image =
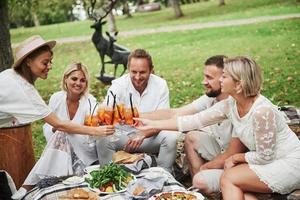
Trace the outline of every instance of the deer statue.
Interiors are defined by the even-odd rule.
[[[88,10],[88,13],[89,17],[94,19],[95,23],[90,27],[96,30],[95,31],[92,36],[92,41],[99,54],[101,61],[101,65],[100,76],[97,78],[105,84],[110,84],[113,79],[114,79],[116,74],[117,66],[115,66],[114,77],[107,76],[103,75],[105,74],[105,55],[110,56],[108,53],[108,49],[109,41],[104,37],[103,36],[102,31],[102,27],[107,22],[102,20],[109,14],[113,8],[117,0],[110,0],[108,5],[107,5],[103,8],[104,12],[104,16],[103,14],[102,16],[97,18],[95,14],[94,15],[94,10],[96,2],[96,0],[90,0],[91,6]],[[122,51],[129,51],[128,49],[119,45],[113,43],[114,49]]]
[[[123,66],[123,71],[120,76],[122,76],[125,72],[127,68],[128,57],[130,53],[130,51],[126,50],[117,49],[115,45],[114,44],[116,41],[116,39],[115,39],[118,33],[119,32],[115,32],[114,35],[114,37],[109,34],[109,32],[106,32],[106,36],[107,35],[109,39],[108,50],[108,55],[111,59],[112,60],[104,63],[108,63],[113,64],[115,65],[114,76],[116,76],[116,71],[118,64],[122,64]]]

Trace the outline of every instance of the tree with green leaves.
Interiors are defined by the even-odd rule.
[[[64,1],[58,0],[43,1],[35,0],[10,0],[9,2],[8,0],[9,17],[12,27],[27,26],[25,27],[32,26],[38,26],[41,24],[50,24],[71,21],[72,17],[72,11],[73,7],[76,3],[76,0],[62,0]]]
[[[1,0],[0,3],[0,72],[11,67],[13,63],[13,58],[11,46],[10,36],[9,29],[8,10],[8,4],[7,0]]]

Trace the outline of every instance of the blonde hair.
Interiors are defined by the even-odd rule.
[[[260,68],[256,62],[252,59],[247,57],[241,56],[233,58],[225,59],[224,66],[224,70],[226,70],[233,79],[233,80],[242,82],[241,83],[241,87],[243,92],[246,97],[255,96],[260,93],[261,87],[262,89],[263,79],[262,72]]]
[[[63,77],[61,82],[61,86],[62,90],[66,91],[68,90],[66,86],[65,80],[70,76],[70,74],[76,71],[80,71],[83,72],[84,75],[86,80],[86,88],[83,92],[82,95],[87,95],[89,91],[89,74],[86,66],[79,62],[78,63],[74,63],[69,65],[66,69],[63,74]]]

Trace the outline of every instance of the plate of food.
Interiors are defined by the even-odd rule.
[[[62,181],[63,184],[68,185],[75,185],[80,184],[84,182],[84,178],[83,177],[73,176],[71,177],[70,177]]]
[[[114,163],[109,163],[111,164],[104,165],[102,168],[92,171],[86,175],[85,176],[85,180],[88,184],[89,189],[95,192],[102,194],[108,194],[125,192],[130,181],[135,179],[135,176],[129,172],[125,170],[126,169],[122,166]]]
[[[174,191],[170,192],[163,192],[152,196],[149,200],[204,200],[204,197],[200,193],[187,191]]]

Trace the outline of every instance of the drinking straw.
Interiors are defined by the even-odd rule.
[[[98,102],[97,102],[94,107],[92,112],[91,116],[93,116],[95,110],[98,104]]]
[[[106,101],[108,107],[109,103],[109,94],[107,97],[107,103]]]
[[[112,120],[112,124],[110,125],[113,125],[114,117],[114,110],[116,102],[116,94],[115,96],[111,90],[110,92],[112,95],[114,99],[113,104],[112,111],[113,109]]]
[[[91,103],[89,98],[88,97],[89,107],[89,112],[91,116]]]
[[[134,112],[132,100],[132,93],[129,93],[130,97],[130,104],[133,118],[135,117]],[[133,119],[133,123],[135,123],[135,120]]]

